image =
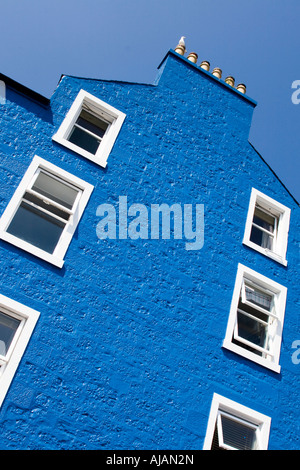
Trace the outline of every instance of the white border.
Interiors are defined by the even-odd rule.
[[[8,205],[5,210],[0,220],[0,238],[60,268],[65,264],[63,259],[86,205],[93,190],[93,186],[36,155],[33,159]],[[71,184],[76,186],[83,191],[82,193],[70,223],[67,224],[57,245],[53,253],[53,255],[7,232],[6,231],[19,205],[21,200],[33,177],[38,168],[47,170]]]
[[[261,253],[286,266],[287,266],[286,256],[290,217],[290,209],[275,200],[264,194],[254,188],[252,188],[248,211],[243,242],[244,244]],[[261,247],[250,240],[253,218],[256,202],[258,202],[268,210],[279,217],[279,220],[277,232],[277,238],[275,242],[275,246],[273,250]]]
[[[205,439],[203,447],[203,450],[211,450],[212,443],[215,429],[216,422],[219,410],[229,413],[240,419],[245,420],[258,426],[257,435],[259,446],[258,450],[267,450],[271,423],[271,418],[254,410],[222,396],[216,393],[214,393],[211,406]]]
[[[106,167],[108,157],[124,121],[126,114],[109,105],[103,101],[82,89],[81,89],[55,135],[51,138],[56,142],[64,146],[103,167]],[[111,117],[112,122],[104,136],[95,155],[87,151],[67,140],[70,133],[81,111],[82,107],[84,101],[91,104],[99,110],[99,115],[103,112]]]
[[[0,307],[10,311],[20,317],[24,320],[24,324],[9,359],[6,365],[1,366],[0,371],[0,406],[1,406],[9,388],[12,380],[20,362],[34,329],[40,314],[41,313],[28,307],[5,296],[0,294]]]
[[[283,327],[286,301],[287,292],[287,288],[249,268],[239,263],[238,267],[229,316],[225,338],[223,342],[223,347],[261,365],[279,373],[281,369],[279,362]],[[278,317],[277,324],[277,330],[275,334],[273,346],[273,360],[262,357],[232,342],[233,334],[236,322],[239,299],[243,279],[248,279],[254,281],[262,287],[271,291],[275,294],[276,300],[276,313]]]

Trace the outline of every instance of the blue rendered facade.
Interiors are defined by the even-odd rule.
[[[159,69],[159,75],[154,85],[97,80],[63,76],[48,105],[9,86],[6,91],[6,104],[0,108],[0,161],[1,187],[0,210],[2,214],[33,158],[37,155],[93,185],[94,189],[66,254],[64,267],[58,268],[0,239],[1,294],[39,311],[40,316],[0,410],[0,449],[202,449],[205,437],[213,393],[219,394],[272,418],[268,449],[299,449],[300,364],[292,360],[292,343],[300,339],[299,304],[299,247],[297,238],[300,221],[298,204],[248,141],[249,133],[255,102],[213,77],[173,51],[169,51]],[[276,373],[222,347],[226,330],[238,262],[288,287],[280,360],[281,372]],[[127,196],[128,204],[204,204],[204,244],[201,250],[186,250],[184,239],[98,239],[96,229],[100,219],[96,214],[99,204],[108,203],[118,208],[119,196]],[[52,139],[81,88],[127,114],[126,118],[111,152],[105,169],[52,141]],[[291,209],[286,267],[245,246],[242,242],[252,186]]]

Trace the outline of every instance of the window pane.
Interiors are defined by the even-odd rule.
[[[65,225],[64,223],[49,215],[48,215],[24,202],[22,202],[10,224],[7,230],[7,232],[49,253],[53,253],[54,250],[57,244]]]
[[[18,320],[2,312],[0,312],[0,355],[4,356],[6,355],[19,325],[20,324],[20,320]]]
[[[264,248],[271,250],[273,249],[273,237],[271,236],[267,233],[254,226],[252,226],[250,238],[250,241]]]
[[[224,444],[239,450],[251,450],[255,448],[256,440],[256,430],[246,424],[241,423],[229,418],[228,416],[221,415],[223,438]]]
[[[95,155],[100,144],[100,140],[93,136],[87,133],[83,130],[79,128],[75,127],[74,127],[72,131],[68,140],[76,145],[89,152]]]
[[[271,311],[272,301],[273,297],[270,295],[259,290],[251,288],[245,286],[246,298],[246,300],[250,302],[263,308],[268,311]]]
[[[79,191],[79,190],[66,184],[62,181],[57,179],[46,173],[41,170],[32,188],[34,190],[58,203],[64,206],[69,209],[72,209],[75,200]]]
[[[27,192],[26,192],[23,199],[26,199],[26,201],[29,201],[53,214],[58,216],[68,221],[70,214],[44,201],[38,197],[34,195]]]
[[[269,214],[268,214],[257,207],[255,209],[253,221],[256,224],[271,232],[272,233],[274,233],[275,223],[275,217]]]
[[[107,123],[99,118],[90,113],[85,110],[82,110],[76,122],[78,124],[101,138],[103,138],[104,135],[108,127],[108,123]]]
[[[211,451],[212,450],[224,451],[227,450],[219,446],[218,431],[217,426],[216,424],[212,443],[211,447]]]
[[[238,311],[237,314],[238,336],[250,342],[259,347],[266,348],[267,329],[266,325],[261,324],[261,323],[253,318],[251,318],[244,314],[240,311]],[[257,354],[262,355],[263,352],[257,351]],[[256,351],[254,348],[253,352]]]

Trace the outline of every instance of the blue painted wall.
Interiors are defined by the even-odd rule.
[[[1,107],[0,146],[0,214],[4,210],[35,154],[94,185],[94,190],[66,255],[64,267],[59,269],[0,240],[1,293],[41,312],[40,318],[0,411],[0,449],[202,449],[212,398],[214,392],[272,417],[269,449],[299,449],[300,366],[292,362],[292,342],[300,339],[299,304],[299,249],[297,237],[300,224],[298,205],[247,140],[255,103],[170,51],[160,67],[155,85],[148,85],[78,78],[64,76],[53,94],[50,107],[43,107],[11,88],[7,88],[7,103]],[[279,375],[222,348],[238,262],[288,287],[288,291]],[[106,202],[117,206],[120,195],[128,196],[128,204],[205,204],[205,243],[200,251],[186,251],[184,240],[98,240],[96,233],[98,205]],[[126,119],[104,169],[53,142],[52,135],[56,132],[78,92],[82,88],[127,114]],[[292,209],[287,257],[288,267],[283,266],[242,245],[250,194],[252,186]]]

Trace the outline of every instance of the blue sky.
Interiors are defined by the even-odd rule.
[[[249,140],[262,155],[296,199],[300,201],[299,171],[300,143],[300,105],[292,104],[292,83],[300,78],[300,64],[299,60],[300,42],[299,24],[300,18],[300,0],[71,0],[0,0],[0,10],[1,26],[0,30],[1,48],[0,72],[47,97],[51,96],[62,73],[85,77],[148,83],[153,83],[157,72],[157,67],[168,50],[175,47],[181,35],[186,36],[187,52],[197,52],[200,60],[209,60],[212,67],[221,67],[224,76],[233,75],[237,83],[244,82],[247,86],[247,94],[259,103],[254,114]]]

